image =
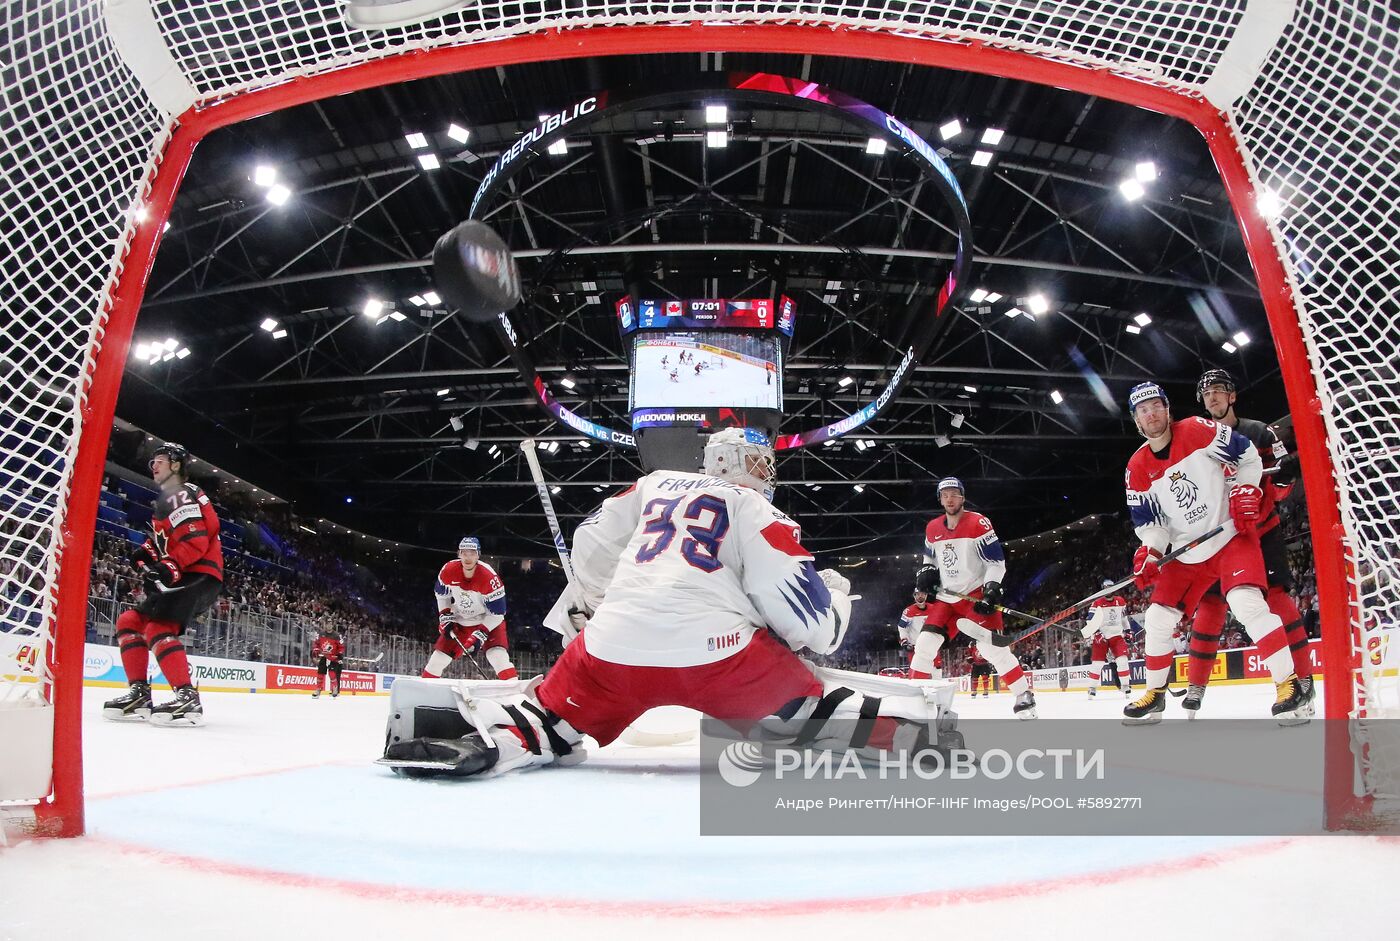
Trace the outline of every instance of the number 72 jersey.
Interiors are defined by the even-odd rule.
[[[821,654],[834,649],[845,629],[844,617],[812,565],[813,556],[801,546],[799,527],[756,492],[707,475],[658,470],[607,501],[578,527],[573,541],[573,560],[580,596],[573,600],[591,613],[585,643],[591,655],[610,662],[646,666],[688,666],[716,662],[741,651],[758,628],[772,627],[794,648],[805,646]],[[562,598],[545,623],[555,626],[568,601]]]

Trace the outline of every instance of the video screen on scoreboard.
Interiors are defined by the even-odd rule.
[[[718,334],[707,332],[638,333],[633,346],[630,401],[630,410],[683,407],[698,408],[746,408],[781,410],[781,350],[776,335]]]
[[[795,305],[790,298],[782,297],[775,301],[771,299],[738,300],[724,299],[657,300],[622,298],[616,304],[620,330],[624,336],[638,330],[731,329],[760,330],[777,330],[791,338],[795,319]]]

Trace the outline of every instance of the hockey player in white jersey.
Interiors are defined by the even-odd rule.
[[[775,482],[774,454],[765,437],[749,429],[727,429],[710,436],[704,451],[704,474],[657,470],[606,502],[577,528],[573,545],[575,579],[545,621],[571,640],[544,680],[510,685],[497,694],[475,690],[457,703],[476,731],[450,739],[391,721],[384,762],[408,773],[443,773],[463,776],[579,759],[584,733],[606,746],[646,710],[659,705],[684,705],[768,740],[824,748],[911,751],[928,747],[935,723],[953,697],[950,683],[928,690],[899,681],[884,681],[896,695],[866,696],[841,681],[839,672],[809,667],[793,651],[828,654],[839,648],[850,619],[849,581],[832,570],[817,572],[797,525],[768,502]]]
[[[1126,598],[1116,595],[1100,598],[1093,602],[1090,615],[1082,631],[1083,637],[1091,642],[1091,657],[1089,697],[1096,698],[1101,681],[1102,670],[1111,652],[1114,656],[1116,672],[1120,688],[1126,696],[1131,697],[1132,689],[1127,644],[1124,634],[1128,624]],[[1116,583],[1111,579],[1105,579],[1101,586],[1106,588]]]
[[[1017,696],[1012,710],[1019,719],[1036,719],[1035,697],[1023,669],[1010,647],[999,647],[989,641],[993,632],[1003,629],[1001,611],[993,606],[1000,603],[1006,567],[1004,551],[988,518],[965,508],[965,489],[960,479],[949,476],[938,483],[938,495],[945,514],[930,521],[926,527],[924,560],[933,567],[943,589],[938,593],[916,641],[910,676],[914,679],[929,677],[941,646],[963,632],[994,667],[1009,690]],[[970,595],[974,600],[968,600],[958,595]]]
[[[1186,611],[1194,611],[1203,594],[1218,581],[1229,607],[1254,642],[1276,685],[1276,699],[1271,713],[1283,723],[1291,724],[1307,698],[1297,683],[1283,621],[1270,610],[1264,596],[1266,571],[1254,527],[1260,516],[1262,461],[1252,441],[1225,425],[1200,417],[1173,422],[1167,397],[1159,386],[1148,381],[1131,389],[1128,404],[1138,429],[1147,440],[1129,460],[1125,479],[1128,508],[1141,544],[1135,553],[1133,569],[1138,590],[1152,592],[1145,618],[1146,695],[1125,708],[1125,725],[1158,723],[1165,709],[1167,675],[1173,659],[1172,632]],[[1169,546],[1182,546],[1222,525],[1224,531],[1186,552],[1168,566],[1159,569],[1157,562]]]

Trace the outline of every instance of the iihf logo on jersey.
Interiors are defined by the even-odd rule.
[[[1181,471],[1174,471],[1169,476],[1170,488],[1179,506],[1184,509],[1193,505],[1196,501],[1198,494],[1198,486]]]

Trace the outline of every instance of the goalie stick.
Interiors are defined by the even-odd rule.
[[[1102,589],[1058,612],[1016,633],[995,633],[991,634],[993,645],[1000,647],[1008,647],[1041,632],[1048,627],[1055,625],[1094,601],[1117,592],[1133,583],[1135,576],[1131,575],[1126,578]],[[1186,552],[1217,536],[1225,530],[1225,523],[1162,556],[1157,562],[1159,567],[1173,561]]]

